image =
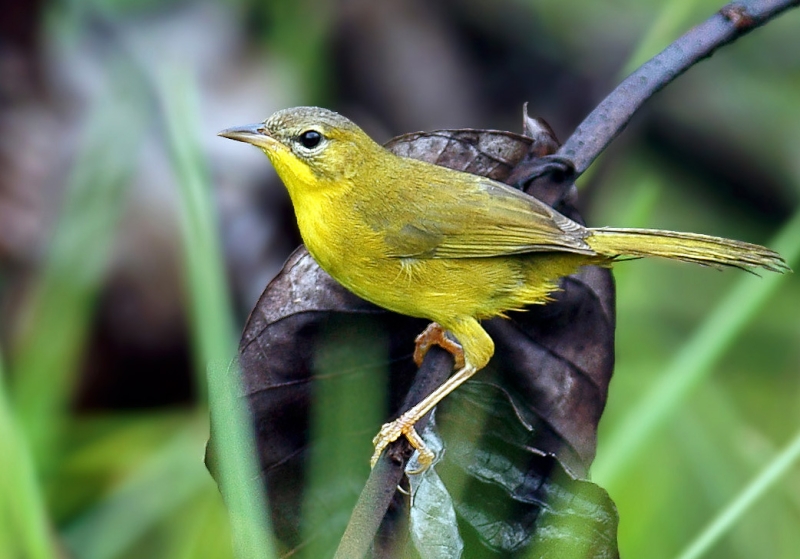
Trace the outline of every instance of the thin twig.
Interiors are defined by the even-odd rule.
[[[576,129],[558,151],[557,155],[570,159],[574,164],[577,176],[581,175],[610,143],[626,126],[637,110],[653,95],[698,62],[710,56],[719,48],[730,43],[790,8],[800,5],[800,0],[761,0],[745,4],[734,2],[726,5],[706,21],[694,27],[630,75],[601,102]]]

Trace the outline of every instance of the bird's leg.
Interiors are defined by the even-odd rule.
[[[383,425],[379,433],[372,441],[376,448],[370,463],[373,467],[386,447],[401,436],[405,436],[409,442],[419,453],[420,471],[427,469],[433,462],[435,455],[424,443],[415,430],[414,425],[437,405],[440,401],[466,381],[479,370],[486,366],[494,352],[494,344],[492,340],[474,317],[462,316],[453,318],[447,325],[447,330],[453,333],[460,343],[461,365],[457,372],[419,403],[404,413],[394,421]],[[422,336],[424,342],[427,337],[446,339],[444,335],[444,328],[435,323],[428,327]],[[418,340],[418,344],[422,346],[423,355],[427,348]]]
[[[456,342],[450,339],[446,335],[446,330],[436,322],[432,322],[426,328],[415,340],[415,348],[413,356],[413,360],[418,367],[422,366],[423,359],[429,350],[433,345],[438,345],[453,355],[456,369],[461,369],[465,366],[464,353],[462,347]]]
[[[414,428],[414,424],[429,412],[444,398],[478,371],[476,367],[470,364],[466,364],[432,393],[415,406],[411,408],[394,421],[383,425],[380,431],[373,440],[375,450],[370,463],[374,467],[385,448],[401,436],[405,436],[413,448],[419,451],[420,472],[428,468],[433,462],[435,455],[425,444]]]

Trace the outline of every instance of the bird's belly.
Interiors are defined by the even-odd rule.
[[[515,306],[509,299],[508,294],[524,288],[524,278],[508,266],[491,265],[488,259],[430,259],[422,260],[410,259],[384,258],[346,267],[341,273],[331,273],[337,280],[359,296],[380,306],[402,314],[429,319],[446,324],[456,317],[467,316],[484,318],[496,315]]]
[[[383,259],[380,264],[359,268],[357,274],[338,280],[359,296],[387,309],[403,314],[433,320],[443,324],[451,323],[454,318],[467,316],[479,319],[485,319],[529,305],[547,303],[552,292],[558,288],[558,279],[574,272],[582,265],[589,263],[580,255],[531,254],[518,257],[459,259]]]

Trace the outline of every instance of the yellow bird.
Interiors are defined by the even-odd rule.
[[[414,424],[447,395],[488,363],[494,352],[494,343],[479,322],[533,304],[546,304],[559,279],[586,265],[610,266],[616,258],[656,256],[706,265],[788,271],[787,263],[777,253],[762,246],[705,235],[646,229],[587,228],[569,219],[542,202],[504,184],[486,178],[391,154],[346,117],[322,108],[302,107],[280,110],[261,123],[223,130],[221,136],[255,145],[267,155],[288,190],[305,246],[320,266],[351,292],[390,311],[434,321],[421,345],[447,330],[459,343],[464,353],[456,356],[458,371],[432,394],[393,422],[385,424],[374,440],[373,467],[386,445],[404,435],[420,453],[420,464],[430,464],[434,457],[414,430]]]

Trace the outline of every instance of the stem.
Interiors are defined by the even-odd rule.
[[[404,474],[406,463],[411,454],[411,448],[404,436],[403,437],[388,447],[371,472],[366,484],[359,497],[334,559],[360,559],[366,555],[381,524]],[[447,379],[453,367],[453,360],[449,353],[437,347],[433,347],[426,355],[422,366],[419,370],[401,408],[400,413],[404,413],[431,393]],[[428,415],[416,423],[417,429],[421,432],[427,423]]]

